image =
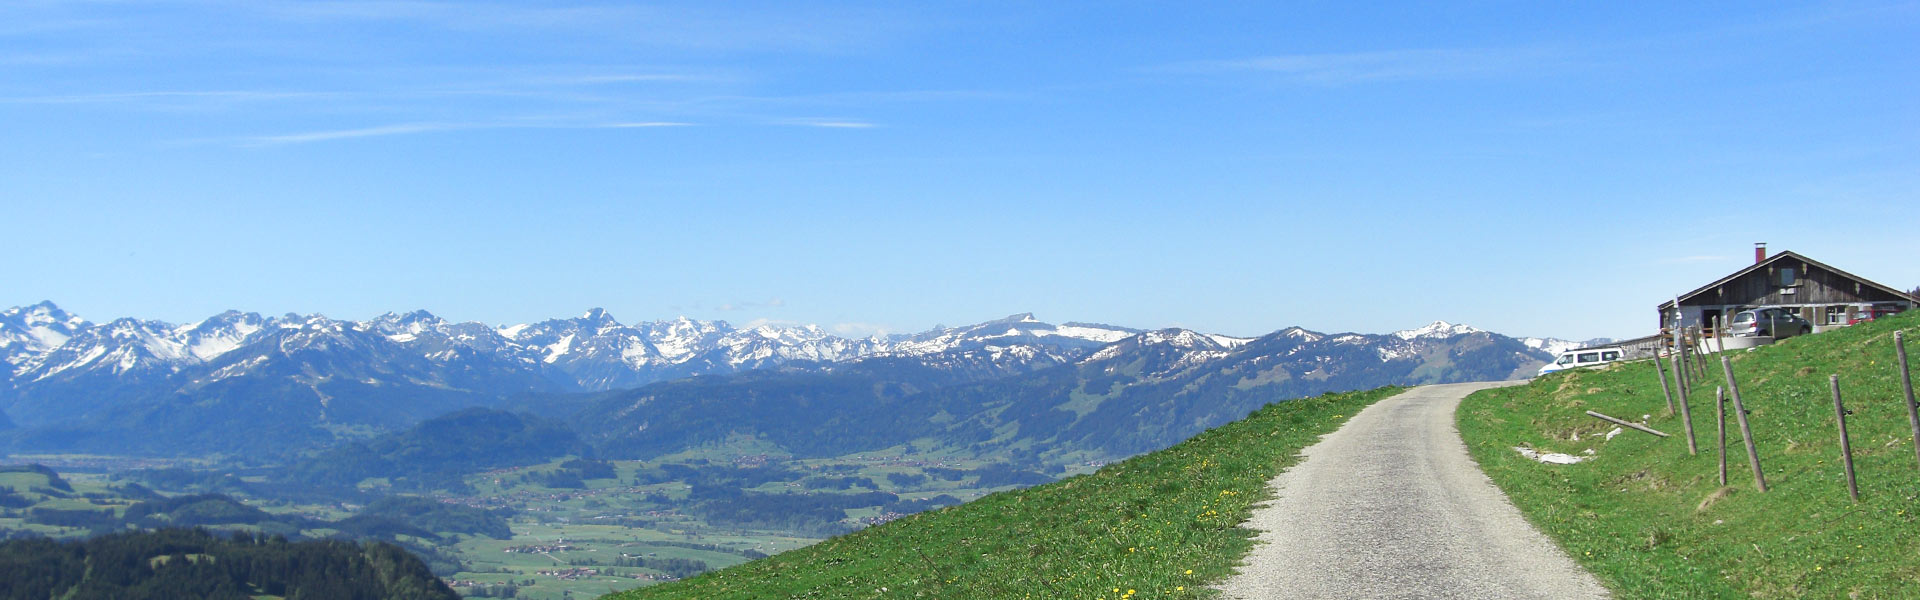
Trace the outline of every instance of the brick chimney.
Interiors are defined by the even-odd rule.
[[[1758,264],[1762,262],[1767,258],[1766,243],[1764,242],[1759,242],[1755,244],[1754,254],[1755,258],[1755,264]]]

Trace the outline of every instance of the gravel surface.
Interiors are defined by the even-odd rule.
[[[1220,587],[1228,599],[1352,598],[1576,599],[1609,597],[1605,589],[1523,518],[1469,457],[1454,425],[1454,409],[1464,396],[1502,383],[1421,386],[1377,403],[1351,417],[1350,422],[1304,451],[1305,460],[1271,480],[1278,497],[1257,510],[1248,526],[1261,531],[1256,546],[1237,573]]]

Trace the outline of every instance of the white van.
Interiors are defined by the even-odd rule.
[[[1621,347],[1596,347],[1569,350],[1561,352],[1555,360],[1541,367],[1538,374],[1542,375],[1567,369],[1596,367],[1622,360],[1626,353]]]

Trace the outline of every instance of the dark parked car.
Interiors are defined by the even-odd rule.
[[[1729,332],[1734,336],[1741,337],[1760,336],[1782,338],[1809,333],[1811,329],[1810,323],[1791,311],[1781,308],[1764,308],[1739,312],[1735,315]]]
[[[1863,309],[1858,312],[1848,320],[1848,324],[1851,325],[1871,321],[1875,319],[1895,314],[1900,311],[1894,308],[1890,307],[1875,306],[1867,309]]]

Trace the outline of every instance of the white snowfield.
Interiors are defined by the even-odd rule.
[[[1052,325],[1025,314],[973,326],[935,329],[921,334],[849,338],[833,335],[817,325],[735,327],[725,322],[682,318],[623,325],[602,309],[589,310],[577,318],[500,326],[447,321],[424,311],[389,313],[364,321],[340,321],[317,315],[266,316],[230,311],[186,326],[127,318],[97,325],[48,303],[0,311],[0,353],[18,381],[36,381],[72,373],[100,371],[116,375],[177,372],[184,367],[213,363],[241,348],[273,338],[279,352],[364,345],[372,335],[433,361],[449,361],[476,354],[497,356],[508,361],[562,371],[594,372],[581,381],[588,388],[615,381],[621,368],[633,372],[684,366],[685,373],[749,369],[795,361],[834,363],[876,356],[930,357],[950,352],[969,360],[1069,362],[1097,348],[1141,333],[1120,327],[1078,323]],[[259,360],[239,360],[214,370],[213,380],[239,376],[266,363]],[[1241,338],[1211,336],[1219,345],[1245,343]]]
[[[350,348],[375,349],[385,343],[437,365],[483,357],[533,368],[592,390],[643,384],[660,378],[746,370],[803,361],[828,365],[872,357],[905,357],[955,367],[1062,364],[1103,360],[1131,347],[1164,346],[1179,354],[1166,368],[1175,370],[1218,359],[1265,338],[1301,344],[1377,344],[1381,362],[1418,357],[1433,341],[1482,330],[1443,321],[1386,335],[1347,333],[1331,336],[1295,326],[1257,339],[1174,328],[1150,331],[1090,323],[1047,324],[1029,313],[962,327],[938,327],[923,333],[852,338],[836,336],[816,325],[735,327],[723,321],[704,321],[684,317],[625,325],[600,308],[573,318],[503,326],[445,320],[425,311],[384,314],[365,321],[342,321],[319,315],[290,314],[278,317],[230,311],[185,326],[127,318],[94,324],[48,303],[0,311],[0,358],[9,364],[16,383],[95,372],[121,376],[174,373],[198,365],[214,365],[210,379],[238,378],[272,362],[225,356],[271,339],[274,353]]]
[[[1421,328],[1398,331],[1391,334],[1395,337],[1405,340],[1430,337],[1446,337],[1483,332],[1470,326],[1452,324],[1445,321],[1436,321]]]

